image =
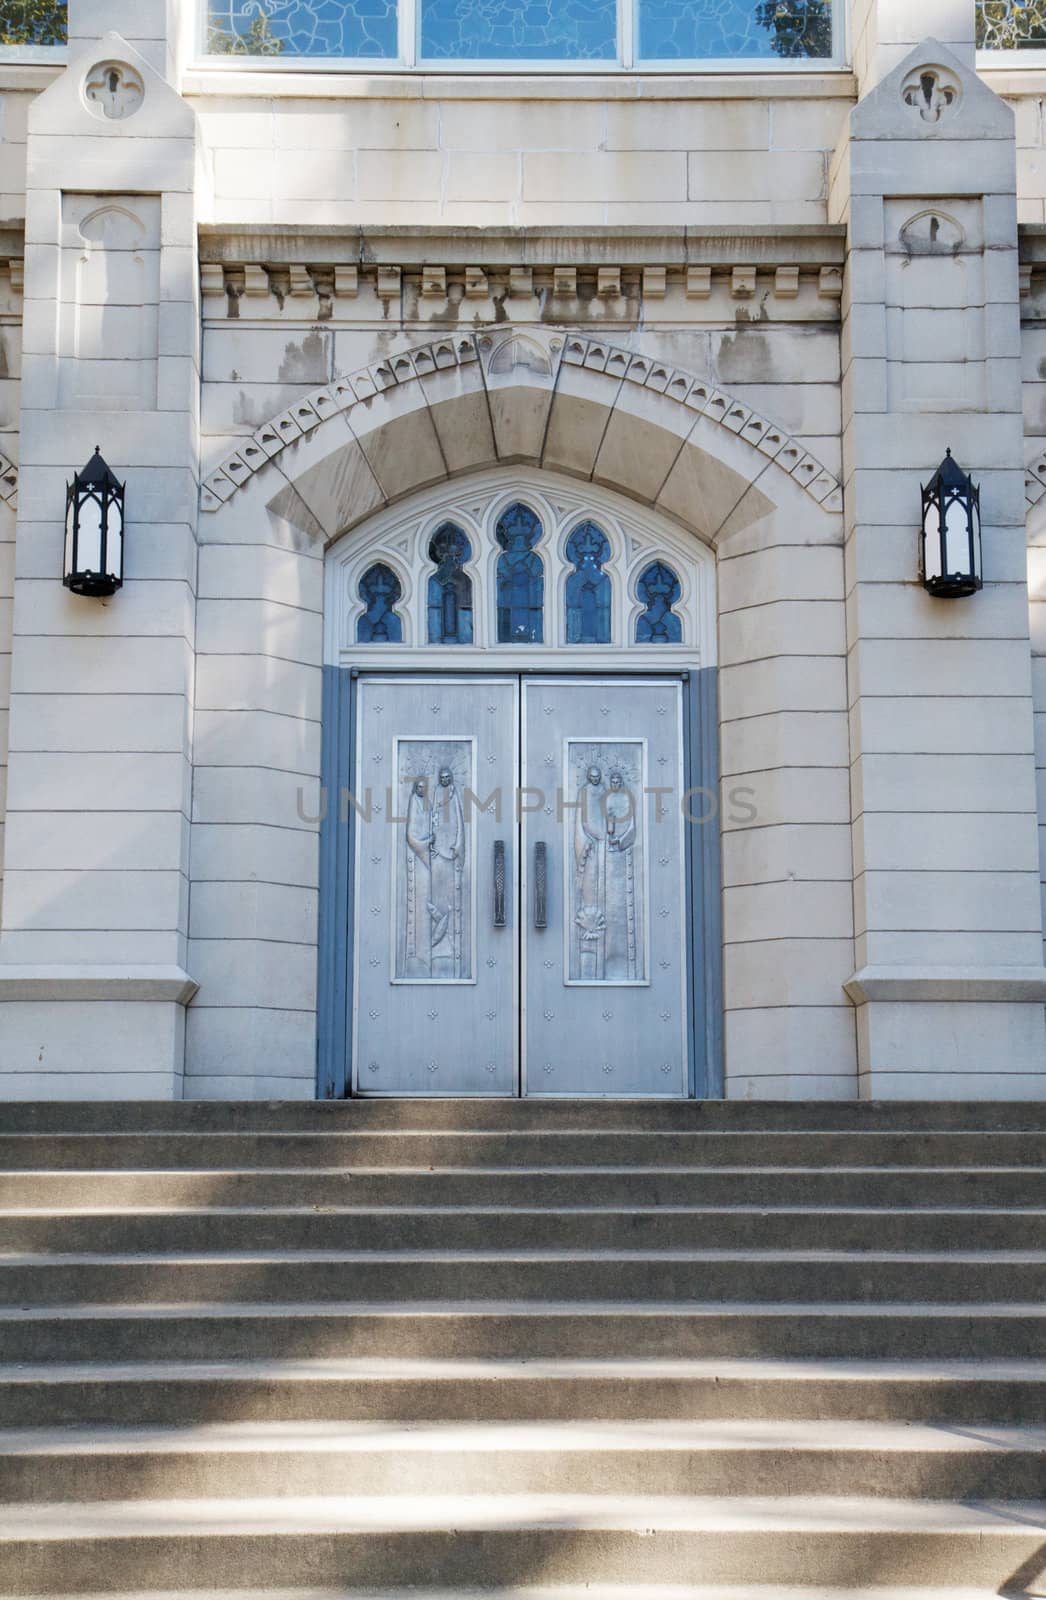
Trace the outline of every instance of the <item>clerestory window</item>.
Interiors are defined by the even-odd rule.
[[[372,66],[376,64],[437,70],[523,66],[538,69],[731,69],[739,64],[776,68],[842,64],[843,56],[843,0],[204,0],[202,49],[206,56],[244,58],[253,65]]]

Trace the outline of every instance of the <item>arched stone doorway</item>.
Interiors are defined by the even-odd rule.
[[[356,592],[341,624],[400,610],[401,640],[353,640],[350,658],[335,653],[336,607],[321,621],[324,564],[362,557],[365,542],[403,514],[427,516],[459,495],[508,493],[524,479],[550,503],[552,485],[579,507],[599,505],[611,513],[610,551],[627,523],[647,522],[674,547],[677,577],[718,566],[718,613],[708,584],[700,650],[695,632],[656,647],[662,674],[698,678],[719,655],[720,716],[705,714],[702,735],[722,758],[724,793],[747,788],[757,798],[723,810],[724,879],[722,942],[726,1094],[850,1096],[856,1091],[853,1012],[841,987],[853,970],[844,590],[839,490],[797,443],[700,380],[598,342],[533,333],[447,340],[331,385],[271,425],[208,480],[211,515],[202,520],[201,604],[207,607],[210,571],[238,571],[237,600],[223,602],[233,630],[213,630],[216,667],[203,640],[199,705],[211,740],[227,740],[239,726],[264,729],[266,744],[242,759],[265,767],[261,798],[225,799],[233,785],[197,773],[196,825],[223,825],[227,845],[258,816],[268,828],[298,804],[297,829],[316,838],[324,731],[327,787],[342,783],[350,712],[332,683],[333,673],[372,670],[375,651],[405,648],[428,627],[428,599],[391,555],[385,564],[401,594]],[[324,845],[324,862],[280,901],[293,907],[305,937],[289,951],[292,978],[261,940],[223,951],[220,915],[207,927],[200,993],[189,1019],[189,1073],[207,1074],[215,1057],[241,1071],[266,1053],[298,1062],[293,1080],[253,1068],[259,1092],[301,1093],[316,1060],[317,964],[324,996],[333,993],[332,969],[347,956],[348,928],[319,923],[317,905],[323,873],[351,871],[345,844]],[[471,671],[475,655],[509,677],[531,670],[526,661],[475,644],[495,642],[497,542],[489,522],[472,560],[473,645],[427,642],[408,669]],[[610,651],[621,650],[638,617],[637,572],[617,570]],[[566,648],[565,588],[569,564],[561,542],[546,597],[555,618],[551,645],[530,643],[527,651]],[[274,835],[267,835],[252,859],[263,880]],[[602,672],[612,665],[602,646],[579,645]],[[804,829],[801,872],[791,866],[797,829]]]

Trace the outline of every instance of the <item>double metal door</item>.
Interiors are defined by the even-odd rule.
[[[361,677],[358,690],[356,771],[352,802],[355,843],[353,1084],[358,1094],[404,1096],[686,1096],[688,1079],[682,686],[678,679],[490,676]]]

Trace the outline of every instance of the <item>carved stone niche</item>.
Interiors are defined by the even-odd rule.
[[[141,75],[129,64],[116,61],[104,61],[93,67],[87,75],[84,84],[84,98],[90,112],[100,120],[126,120],[139,110],[145,98],[145,87]]]
[[[913,70],[904,80],[901,92],[904,103],[918,120],[930,126],[937,125],[955,112],[961,100],[962,90],[958,78],[947,69],[939,66],[927,65]]]
[[[954,256],[961,252],[966,242],[965,231],[957,219],[945,212],[935,209],[926,209],[906,221],[899,231],[899,242],[904,253],[909,256]]]

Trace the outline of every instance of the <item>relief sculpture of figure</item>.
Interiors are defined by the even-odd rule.
[[[431,837],[428,785],[424,777],[414,779],[406,813],[406,875],[405,942],[406,976],[427,975],[430,969],[429,929],[427,908],[430,898],[430,861],[429,856]],[[425,915],[419,917],[419,908],[425,909]]]
[[[602,767],[591,764],[578,791],[574,829],[574,951],[570,976],[580,982],[633,982],[642,980],[637,904],[636,853],[638,823],[635,798],[620,769],[610,770],[608,786],[604,784]]]
[[[463,930],[463,877],[465,846],[465,828],[461,802],[451,768],[441,767],[430,815],[430,896],[428,904],[430,923],[431,976],[445,978],[462,978]]]
[[[405,844],[404,966],[400,975],[410,978],[457,979],[468,977],[465,923],[465,890],[466,836],[462,804],[452,769],[445,764],[439,768],[435,786],[424,776],[413,779],[406,815]]]
[[[635,857],[637,826],[635,799],[619,770],[610,772],[609,789],[605,803],[607,826],[607,852],[606,918],[608,930],[607,976],[634,981],[639,977],[638,938],[636,906]]]
[[[577,794],[574,849],[575,867],[575,895],[574,918],[577,955],[572,976],[583,981],[602,981],[605,977],[606,933],[606,869],[607,821],[603,804],[605,797],[602,772],[598,766],[590,765]]]

